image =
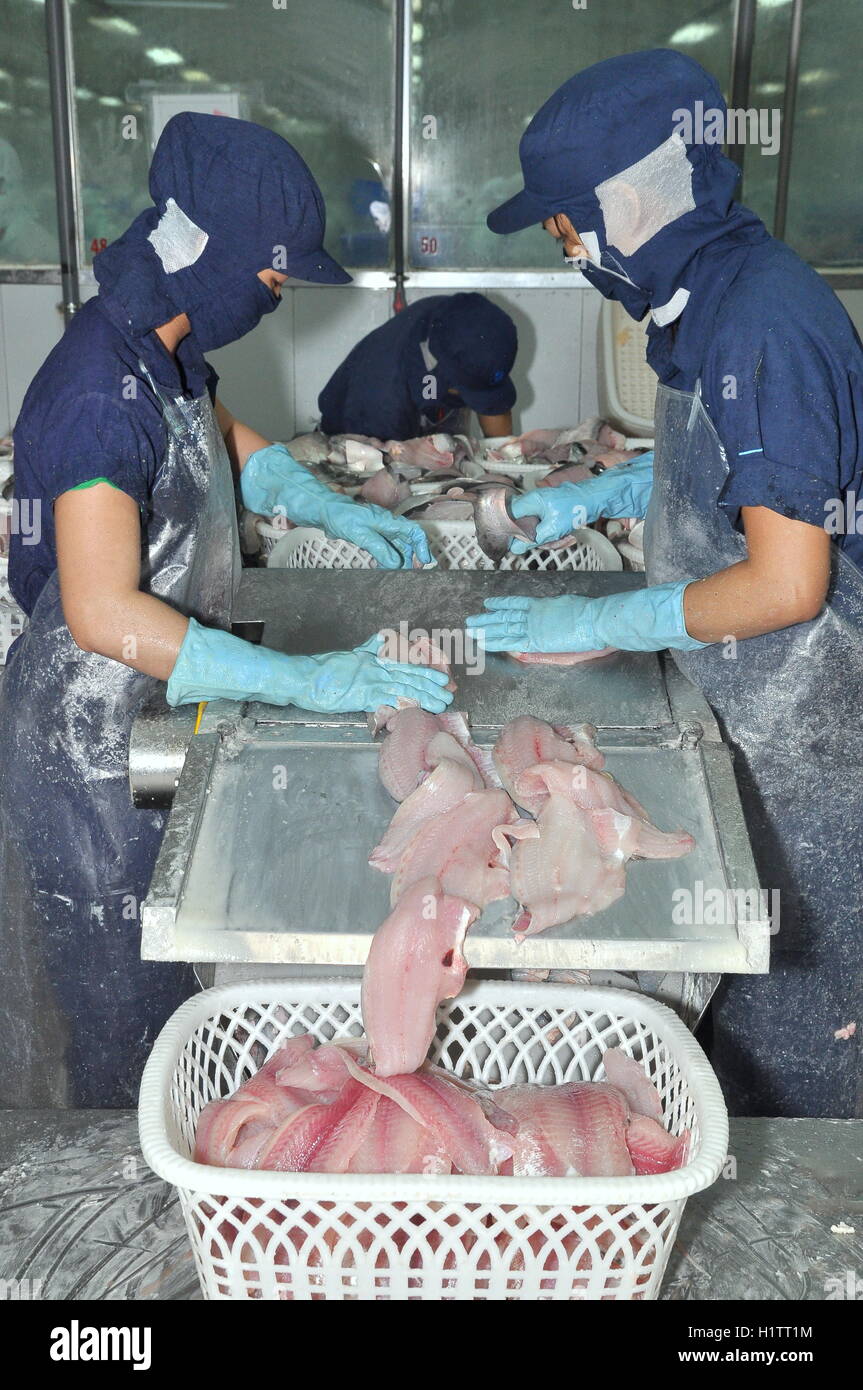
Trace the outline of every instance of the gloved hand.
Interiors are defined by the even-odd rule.
[[[414,555],[422,565],[432,559],[425,534],[419,526],[372,504],[360,504],[332,490],[294,459],[284,445],[275,443],[250,454],[240,474],[240,490],[244,507],[267,517],[280,513],[296,524],[320,527],[330,538],[347,540],[367,551],[383,569],[412,568]]]
[[[511,504],[511,513],[516,519],[534,515],[540,518],[534,543],[515,537],[509,546],[512,553],[524,553],[532,544],[539,545],[561,539],[572,531],[601,518],[645,517],[653,482],[653,451],[648,451],[631,462],[614,467],[585,482],[565,484],[555,488],[535,488],[515,498]]]
[[[427,667],[378,659],[377,654],[383,639],[377,634],[354,650],[311,656],[288,655],[248,642],[219,629],[204,627],[192,618],[167,685],[166,698],[171,707],[210,699],[256,700],[280,706],[292,704],[304,709],[325,713],[371,711],[382,705],[395,705],[399,697],[414,700],[430,712],[441,713],[453,699],[452,693],[446,690],[448,674]]]
[[[599,650],[609,646],[624,650],[649,651],[665,649],[694,650],[709,645],[690,636],[686,630],[683,609],[683,594],[690,580],[614,594],[598,599],[572,595],[546,599],[511,597],[485,600],[486,612],[467,617],[466,628],[475,632],[478,642],[489,651],[542,652],[575,652]]]

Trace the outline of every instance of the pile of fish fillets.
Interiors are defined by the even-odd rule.
[[[351,434],[326,436],[318,431],[298,436],[286,445],[292,454],[332,487],[400,514],[434,520],[470,520],[476,495],[491,486],[512,485],[512,476],[496,474],[494,464],[547,464],[550,472],[536,485],[556,487],[562,483],[584,481],[598,472],[635,457],[640,450],[626,450],[624,436],[596,416],[573,428],[536,430],[490,444],[462,435],[438,433],[401,442]]]
[[[529,715],[506,724],[490,756],[473,743],[463,715],[432,715],[415,707],[392,711],[382,721],[388,730],[380,752],[379,773],[385,788],[401,804],[369,861],[373,868],[392,875],[391,913],[373,937],[363,981],[363,1016],[375,1068],[381,1075],[414,1070],[424,1059],[433,1035],[436,1005],[461,991],[468,966],[462,950],[467,930],[489,904],[512,896],[521,907],[513,927],[517,941],[570,920],[604,910],[625,893],[627,860],[677,858],[694,848],[691,834],[657,830],[643,807],[606,771],[590,725],[554,727]]]
[[[464,715],[433,715],[405,701],[398,708],[381,706],[369,720],[373,731],[386,730],[379,761],[380,778],[399,808],[368,862],[392,877],[391,912],[373,937],[363,978],[362,1007],[366,1039],[319,1045],[309,1033],[289,1039],[230,1099],[212,1101],[199,1116],[195,1161],[229,1167],[344,1173],[449,1173],[530,1176],[622,1176],[667,1172],[686,1162],[689,1135],[671,1136],[664,1128],[660,1096],[640,1065],[617,1048],[603,1054],[606,1081],[485,1088],[428,1062],[438,1003],[461,992],[468,968],[463,949],[466,933],[488,904],[513,895],[521,908],[514,930],[518,939],[575,917],[599,911],[624,893],[627,859],[678,857],[693,848],[691,835],[658,831],[638,802],[607,773],[591,725],[554,727],[527,715],[509,722],[491,752],[474,744]],[[392,656],[448,669],[445,656],[428,638],[394,637]]]
[[[538,1176],[626,1176],[667,1172],[685,1162],[689,1135],[671,1136],[663,1128],[660,1096],[638,1063],[616,1048],[603,1053],[606,1082],[570,1082],[553,1086],[525,1084],[491,1090],[427,1063],[414,1073],[383,1077],[364,1062],[362,1044],[353,1040],[319,1045],[311,1034],[291,1037],[230,1099],[212,1101],[199,1117],[194,1157],[197,1162],[224,1167],[335,1173],[401,1173]]]

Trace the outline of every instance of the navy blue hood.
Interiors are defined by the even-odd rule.
[[[139,215],[125,233],[97,256],[93,264],[103,306],[114,322],[133,337],[141,337],[184,311],[190,318],[192,333],[202,351],[209,351],[247,333],[278,300],[256,275],[267,266],[300,279],[343,284],[351,279],[321,247],[326,226],[323,197],[308,167],[289,143],[265,127],[232,118],[187,112],[173,117],[165,126],[151,161],[149,184],[153,205]]]
[[[595,233],[603,269],[587,262],[583,273],[607,297],[619,299],[633,316],[640,319],[650,306],[656,316],[695,289],[701,252],[728,238],[737,245],[764,239],[768,233],[754,213],[733,201],[740,170],[723,155],[720,143],[709,143],[701,137],[710,129],[698,113],[717,112],[724,122],[726,106],[717,82],[696,61],[676,51],[656,49],[608,59],[579,72],[555,92],[534,117],[521,139],[520,152],[525,188],[488,215],[488,226],[497,233],[509,233],[565,212],[579,234]],[[611,239],[597,189],[660,150],[674,136],[691,169],[691,206],[659,229],[628,255]]]

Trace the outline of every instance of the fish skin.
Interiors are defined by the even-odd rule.
[[[611,1048],[604,1052],[602,1059],[607,1081],[623,1093],[633,1114],[644,1115],[662,1124],[663,1120],[662,1102],[658,1091],[639,1063],[619,1048]]]
[[[373,937],[366,962],[362,986],[362,1015],[376,1074],[384,1077],[416,1070],[424,1060],[434,1034],[436,1009],[441,1001],[459,994],[468,968],[462,950],[466,932],[479,914],[475,905],[444,893],[438,880],[429,876],[410,885]]]
[[[467,794],[482,785],[477,771],[468,759],[468,765],[441,757],[431,772],[397,809],[384,836],[369,857],[369,865],[385,873],[395,873],[405,850],[420,826],[436,816],[446,814],[460,804]],[[434,738],[450,738],[442,733]]]
[[[625,1099],[617,1089],[602,1082],[570,1082],[553,1085],[524,1084],[502,1088],[495,1093],[497,1101],[518,1120],[518,1129],[513,1141],[512,1174],[518,1176],[631,1176],[635,1170],[626,1141],[629,1112]]]
[[[532,716],[519,716],[504,727],[492,753],[494,764],[505,788],[516,802],[534,815],[539,811],[547,793],[540,787],[528,802],[518,801],[515,790],[516,782],[522,773],[536,764],[553,760],[565,761],[577,765],[587,765],[599,771],[604,765],[605,759],[593,741],[596,732],[591,725],[553,727],[549,724]]]
[[[419,879],[431,876],[439,879],[445,893],[467,900],[483,910],[488,903],[509,896],[509,884],[506,869],[500,865],[499,850],[492,837],[494,828],[518,818],[509,796],[503,791],[488,789],[468,794],[448,815],[436,817],[422,824],[404,851],[392,883],[391,901],[394,906],[408,887]]]

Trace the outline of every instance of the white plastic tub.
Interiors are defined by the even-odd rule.
[[[640,1060],[661,1092],[668,1130],[693,1132],[687,1166],[670,1174],[627,1178],[530,1178],[422,1175],[342,1175],[245,1171],[204,1166],[191,1161],[197,1117],[209,1100],[233,1093],[289,1035],[309,1031],[322,1041],[361,1034],[360,982],[312,980],[240,984],[208,990],[182,1005],[160,1034],[144,1072],[138,1113],[144,1159],[158,1175],[177,1187],[204,1295],[211,1299],[465,1300],[656,1299],[686,1198],[716,1181],[727,1150],[727,1116],[718,1083],[702,1051],[678,1017],[663,1005],[628,990],[500,981],[469,983],[460,997],[441,1008],[432,1058],[460,1075],[498,1085],[530,1081],[546,1083],[601,1077],[601,1051],[615,1045]]]
[[[265,522],[256,527],[268,552],[267,567],[284,568],[373,568],[377,565],[367,552],[346,541],[329,539],[319,529],[299,527],[285,531]],[[555,551],[538,547],[520,555],[506,555],[499,568],[526,571],[591,570],[622,570],[622,561],[614,545],[604,536],[589,527],[576,532],[572,543]],[[495,568],[492,561],[483,553],[477,542],[474,521],[420,521],[427,536],[434,560],[440,568],[468,570]]]

